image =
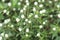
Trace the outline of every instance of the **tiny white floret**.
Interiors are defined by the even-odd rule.
[[[39,28],[43,28],[43,25],[40,25]]]
[[[28,22],[29,23],[31,23],[30,19]]]
[[[26,28],[26,32],[29,32],[29,28]]]
[[[11,6],[11,2],[10,3],[9,1],[8,6]]]
[[[54,26],[53,30],[55,31],[56,29]]]
[[[16,18],[16,22],[19,22],[21,20],[18,18]]]
[[[38,18],[38,15],[33,16],[36,18]]]
[[[21,31],[22,31],[22,28],[19,27],[18,30]]]
[[[21,18],[25,18],[25,17],[22,13]]]
[[[34,2],[34,5],[38,5],[38,2]]]

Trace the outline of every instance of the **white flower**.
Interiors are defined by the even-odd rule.
[[[2,0],[2,2],[5,2],[5,0]]]
[[[29,28],[26,28],[26,32],[29,32]]]
[[[26,10],[25,6],[23,9],[24,10]]]
[[[38,5],[38,2],[34,2],[34,5]]]
[[[8,6],[11,6],[11,2],[10,3],[9,1]]]
[[[5,37],[8,38],[8,34],[5,34]]]
[[[17,9],[20,10],[20,8]]]
[[[45,13],[47,11],[44,9],[40,11],[40,14]]]
[[[52,1],[49,1],[49,3],[52,3]]]
[[[38,15],[33,16],[36,18],[38,18]]]
[[[43,22],[43,24],[46,24],[46,22]]]
[[[20,1],[19,3],[18,1],[18,5],[21,5]]]
[[[15,26],[13,25],[9,26],[13,28]]]
[[[28,23],[31,23],[31,21],[28,21]]]
[[[60,5],[57,5],[57,8],[60,8]]]
[[[30,13],[28,17],[28,18],[32,17],[33,13]]]
[[[56,29],[54,26],[53,30],[55,31]]]
[[[9,15],[9,11],[8,10],[6,14]]]
[[[27,24],[25,23],[24,21],[23,25]]]
[[[26,1],[26,3],[30,1],[26,0],[25,3]]]
[[[38,38],[40,35],[40,33],[37,33]]]
[[[3,13],[6,13],[7,12],[6,8],[4,11],[3,9]]]
[[[21,18],[25,18],[25,17],[22,13]]]
[[[28,7],[29,3],[29,2],[27,2],[26,4]]]
[[[36,11],[36,9],[37,8],[33,7],[33,11]]]
[[[45,0],[42,0],[42,2],[45,2]]]
[[[40,4],[39,7],[43,7],[43,4]]]
[[[28,7],[26,6],[28,5],[24,5],[24,8]]]
[[[41,2],[41,0],[38,0],[38,2]]]
[[[4,33],[1,33],[1,36],[4,36]]]
[[[60,18],[60,14],[56,15],[59,17],[57,18]]]
[[[55,0],[53,1],[57,1],[59,0]]]
[[[28,20],[29,19],[25,19],[26,23]]]
[[[15,9],[17,8],[13,8],[13,11],[17,10]]]
[[[26,38],[27,37],[30,35],[26,34]]]
[[[39,28],[43,28],[43,25],[40,25]]]
[[[22,28],[19,27],[18,30],[21,31],[22,31]]]
[[[4,24],[0,23],[0,27],[4,26],[2,25]]]
[[[0,40],[2,40],[2,36],[0,36]]]
[[[6,24],[10,22],[10,19],[5,19],[7,20],[4,20],[5,25]]]
[[[18,18],[16,18],[16,21],[19,22],[21,20]]]
[[[23,13],[23,10],[21,8],[20,12]]]
[[[50,17],[53,17],[53,15],[50,15]]]

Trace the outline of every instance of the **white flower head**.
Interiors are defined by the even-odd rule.
[[[59,0],[55,0],[53,1],[57,1]]]
[[[13,23],[10,27],[14,28],[12,27],[14,27]]]
[[[22,13],[21,18],[25,18],[25,17]]]
[[[8,38],[8,34],[5,34],[5,37]]]
[[[23,13],[23,9],[21,9],[20,12]]]
[[[0,36],[0,40],[2,40],[2,36]]]
[[[19,22],[21,20],[18,18],[16,18],[16,22]]]
[[[38,5],[38,2],[34,2],[34,5]]]
[[[30,1],[27,0],[24,2],[28,3]]]
[[[43,4],[41,4],[38,6],[42,8],[43,6]]]
[[[10,3],[9,1],[8,6],[11,6],[11,2]]]
[[[26,10],[25,6],[23,9],[24,10]]]
[[[5,0],[2,0],[2,2],[5,2]]]
[[[46,24],[45,20],[43,23],[44,24]]]
[[[49,1],[49,3],[52,3],[52,1]]]
[[[36,11],[36,9],[37,8],[33,7],[33,11]]]
[[[9,15],[9,11],[7,11],[6,14]]]
[[[18,5],[21,5],[20,1],[19,3],[18,1]]]
[[[40,35],[40,33],[37,33],[38,38]]]
[[[60,5],[58,3],[57,8],[60,8]]]
[[[17,10],[15,9],[17,8],[13,8],[13,11]]]
[[[20,10],[20,8],[17,9]]]
[[[38,0],[38,2],[41,2],[41,0]]]
[[[26,34],[26,38],[27,37],[30,35]]]
[[[54,27],[53,30],[54,31],[57,29]]]
[[[42,2],[45,2],[45,0],[42,0]]]
[[[24,21],[23,25],[27,24],[25,23]]]
[[[26,32],[29,32],[29,28],[26,28]]]
[[[7,12],[6,8],[4,11],[3,9],[3,13],[6,13]]]
[[[26,6],[28,5],[24,5],[24,8],[28,7]]]
[[[2,25],[4,24],[0,23],[0,27],[4,26]]]
[[[30,19],[28,22],[29,23],[31,23]]]
[[[21,31],[22,31],[22,28],[19,27],[18,30]]]
[[[26,5],[29,6],[29,2],[27,2]]]
[[[50,17],[53,17],[53,15],[50,15]]]
[[[33,13],[30,13],[28,17],[28,18],[32,17]]]
[[[25,19],[26,23],[28,20],[29,19]]]
[[[43,28],[43,25],[40,25],[39,28]]]
[[[4,20],[5,25],[6,24],[10,22],[10,19],[5,19],[7,20]]]
[[[4,36],[4,33],[1,33],[1,36]]]
[[[59,17],[57,18],[60,18],[60,14],[56,15]]]
[[[40,14],[45,13],[47,11],[44,9],[40,11]]]
[[[38,18],[38,17],[37,13],[34,17],[37,18]]]

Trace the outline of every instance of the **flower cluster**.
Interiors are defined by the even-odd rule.
[[[54,40],[54,38],[58,40],[57,38],[59,37],[60,31],[60,1],[58,0],[1,0],[0,9],[1,9],[0,12],[0,40],[50,40],[48,39]],[[53,37],[50,37],[51,36]]]

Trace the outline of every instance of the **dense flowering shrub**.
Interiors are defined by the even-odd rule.
[[[60,40],[60,0],[0,0],[0,40]]]

